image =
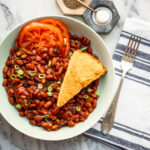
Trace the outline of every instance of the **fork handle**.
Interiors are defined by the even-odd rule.
[[[124,80],[124,76],[123,75],[121,79],[115,95],[113,99],[113,101],[105,117],[104,118],[104,119],[101,125],[101,131],[104,135],[108,134],[111,130],[113,126],[115,115],[117,106],[118,100],[120,93],[122,85]]]

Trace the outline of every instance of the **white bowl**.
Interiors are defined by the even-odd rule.
[[[100,80],[98,91],[100,91],[101,95],[98,99],[98,101],[96,109],[91,113],[86,121],[82,123],[78,123],[75,127],[64,127],[57,131],[53,131],[49,132],[40,127],[34,126],[31,125],[26,117],[23,118],[19,116],[18,111],[9,103],[7,94],[4,87],[2,85],[3,78],[3,74],[2,71],[11,48],[13,47],[15,39],[17,38],[18,33],[23,26],[26,22],[22,24],[17,27],[11,32],[8,35],[3,41],[0,46],[0,92],[0,111],[3,116],[8,122],[10,124],[15,128],[21,132],[27,135],[38,139],[54,141],[66,139],[74,137],[84,132],[92,127],[104,114],[108,109],[112,101],[113,90],[114,86],[114,71],[111,57],[108,52],[106,46],[100,36],[93,30],[83,23],[77,20],[68,17],[58,16],[45,16],[48,17],[53,17],[60,20],[61,21],[66,25],[71,33],[84,36],[91,40],[91,46],[94,51],[98,56],[100,61],[102,61],[108,70],[107,74],[103,77]],[[36,20],[40,19],[41,18],[37,18],[33,20]]]

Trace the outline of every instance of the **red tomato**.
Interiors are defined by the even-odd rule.
[[[61,54],[63,57],[67,56],[70,48],[70,41],[67,27],[60,21],[56,19],[52,18],[46,18],[39,20],[41,23],[51,24],[56,26],[56,27],[60,28],[60,29],[62,33],[64,39],[65,37],[64,42],[64,48],[62,52],[61,50]]]
[[[31,22],[29,23],[23,27],[19,34],[19,36],[18,43],[21,48],[24,48],[28,50],[34,50],[32,49],[39,50],[40,50],[45,47],[49,48],[50,47],[58,47],[59,45],[60,50],[61,50],[64,44],[64,41],[63,36],[61,30],[57,27],[53,25],[40,23],[38,22]]]

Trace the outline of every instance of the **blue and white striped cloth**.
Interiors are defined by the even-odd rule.
[[[124,81],[122,89],[120,95],[114,124],[113,128],[109,134],[105,136],[101,133],[100,128],[102,119],[92,128],[85,133],[87,135],[111,145],[118,147],[122,149],[141,150],[150,150],[150,24],[140,20],[133,18],[127,18],[123,30],[120,35],[120,39],[116,47],[113,57],[115,69],[116,77],[116,82],[120,83],[119,82],[122,71],[120,67],[120,63],[127,44],[132,33],[142,38],[136,58],[134,62],[133,69],[129,72],[128,72]]]

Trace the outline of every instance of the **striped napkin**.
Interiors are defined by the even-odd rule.
[[[101,123],[103,118],[92,128],[85,133],[87,135],[101,141],[114,146],[118,147],[122,149],[145,150],[150,150],[150,24],[140,20],[133,18],[127,18],[124,25],[123,30],[120,35],[120,39],[116,47],[113,57],[114,64],[116,76],[116,83],[119,82],[122,71],[120,67],[120,63],[125,50],[125,48],[129,40],[131,33],[141,37],[141,43],[137,54],[134,62],[133,69],[129,72],[127,74],[124,81],[120,95],[114,124],[113,128],[109,134],[105,136],[101,133],[100,129]],[[117,89],[117,84],[116,87]]]

